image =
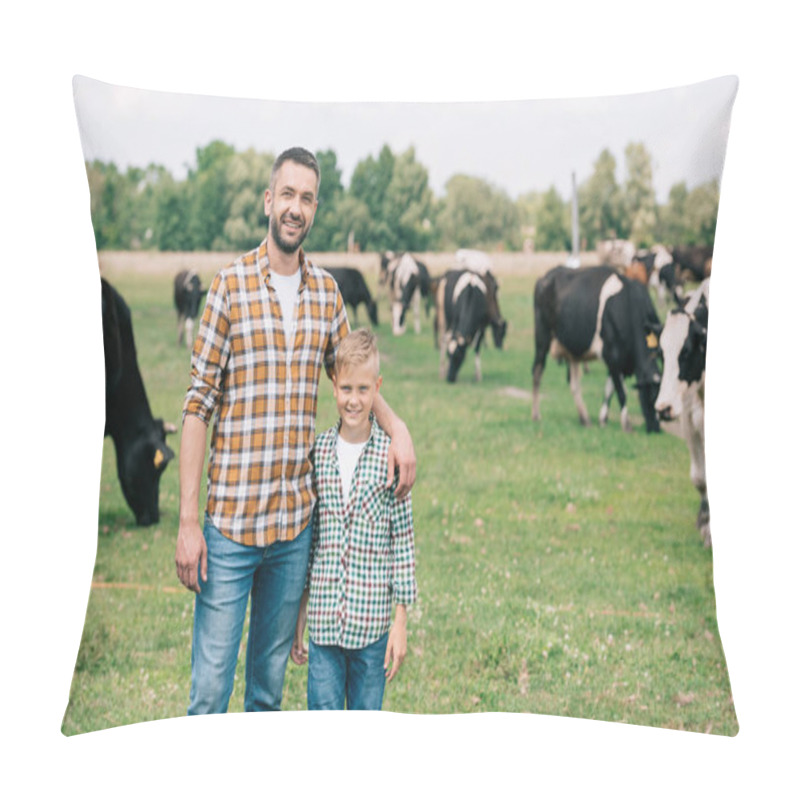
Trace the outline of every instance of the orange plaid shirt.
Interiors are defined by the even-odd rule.
[[[215,526],[228,538],[245,545],[267,546],[277,540],[292,540],[310,521],[315,500],[312,466],[309,457],[314,441],[319,380],[322,365],[332,376],[336,349],[350,328],[338,286],[330,275],[310,263],[300,249],[301,278],[295,309],[294,340],[290,345],[285,338],[280,305],[275,288],[271,284],[265,239],[258,248],[242,256],[218,273],[211,284],[192,354],[191,382],[182,413],[195,415],[208,424],[216,411],[209,456],[206,510]]]

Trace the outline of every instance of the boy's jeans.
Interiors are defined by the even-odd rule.
[[[308,695],[308,710],[343,710],[346,706],[348,710],[381,710],[385,684],[384,662],[388,638],[388,631],[376,642],[360,649],[347,649],[336,646],[316,645],[313,640],[309,640]]]
[[[245,546],[224,537],[206,516],[204,534],[208,548],[208,581],[200,584],[201,591],[195,598],[194,625],[192,647],[192,681],[188,714],[226,713],[232,689],[248,600],[252,597],[247,648],[244,707],[245,711],[279,710],[287,661],[294,635],[300,600],[305,584],[311,538],[311,524],[292,541],[274,543],[266,547]]]

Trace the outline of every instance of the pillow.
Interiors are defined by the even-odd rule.
[[[95,569],[63,731],[66,735],[185,715],[189,697],[193,596],[175,575],[181,411],[189,378],[192,328],[174,305],[202,299],[217,272],[267,235],[263,196],[273,159],[297,143],[315,152],[322,169],[318,208],[305,248],[319,267],[355,267],[378,306],[377,324],[364,306],[347,309],[354,324],[376,327],[382,356],[383,394],[412,432],[420,466],[413,494],[419,599],[409,610],[408,658],[385,695],[384,710],[420,714],[524,712],[734,736],[739,727],[715,614],[712,519],[696,521],[704,494],[696,477],[703,450],[691,454],[687,441],[703,440],[702,395],[691,382],[694,429],[687,414],[658,423],[657,379],[646,379],[642,358],[672,379],[688,342],[703,361],[710,296],[703,283],[710,271],[723,162],[737,78],[727,77],[653,93],[568,100],[442,103],[287,103],[143,91],[77,76],[73,85],[99,259],[107,399]],[[500,291],[491,293],[506,338],[486,338],[477,367],[470,352],[450,381],[439,380],[440,361],[451,363],[432,333],[441,308],[430,291],[402,332],[391,325],[392,283],[383,273],[406,250],[433,280],[466,264],[489,286],[485,265]],[[589,425],[581,425],[562,361],[583,354],[565,343],[587,318],[569,312],[569,291],[591,310],[588,343],[598,338],[638,359],[625,378],[630,399],[623,414],[615,396],[604,428],[597,421],[606,391],[607,363],[570,367],[573,380],[581,380]],[[535,402],[530,382],[537,348],[550,353],[537,321],[553,312],[559,348],[546,360]],[[305,709],[306,671],[288,664],[282,708]],[[318,432],[336,423],[336,406],[323,377],[317,414]],[[238,664],[230,711],[243,708],[244,654]],[[664,339],[663,322],[684,315],[678,344]],[[664,414],[689,400],[680,392],[659,402]],[[534,287],[553,284],[534,315]],[[639,316],[658,316],[647,337]],[[688,315],[671,313],[689,296]]]

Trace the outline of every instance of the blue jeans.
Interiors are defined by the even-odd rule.
[[[360,649],[348,649],[335,646],[316,645],[313,640],[309,641],[308,681],[307,690],[309,710],[343,710],[345,706],[349,710],[381,710],[385,684],[384,662],[388,638],[388,631],[376,642]]]
[[[247,646],[244,709],[248,711],[280,710],[284,678],[306,576],[311,538],[310,524],[292,541],[278,541],[266,547],[245,546],[227,539],[206,516],[204,534],[208,548],[208,582],[200,582],[200,590],[195,599],[191,668],[192,677],[188,714],[226,713],[232,690],[248,601],[251,597],[250,621]]]

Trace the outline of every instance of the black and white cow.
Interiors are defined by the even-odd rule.
[[[580,387],[581,362],[602,358],[608,370],[603,402],[600,413],[600,425],[606,425],[611,397],[616,392],[621,408],[621,425],[626,432],[632,429],[628,413],[623,379],[634,374],[648,433],[661,430],[653,407],[660,380],[657,337],[661,326],[646,287],[619,274],[612,266],[601,266],[576,269],[560,266],[551,270],[537,281],[534,292],[535,355],[533,365],[533,390],[532,419],[540,419],[540,384],[548,353],[568,362],[570,387],[583,425],[590,424]]]
[[[174,278],[174,303],[178,318],[178,344],[184,344],[191,349],[193,345],[193,334],[194,322],[200,311],[200,305],[208,289],[201,286],[201,280],[198,274],[193,270],[180,270]]]
[[[648,249],[637,252],[632,261],[632,267],[639,265],[644,268],[646,275],[646,281],[656,292],[662,307],[666,305],[667,295],[671,296],[677,305],[682,304],[683,282],[677,272],[671,253],[664,245],[656,245]]]
[[[671,250],[672,259],[679,271],[679,276],[684,280],[688,280],[699,283],[710,276],[713,256],[713,247],[698,245],[690,245],[688,246],[674,246]]]
[[[469,270],[451,270],[436,281],[436,314],[434,322],[434,340],[440,351],[440,377],[454,383],[468,348],[474,341],[476,380],[481,381],[482,377],[480,357],[480,349],[487,326],[491,325],[495,346],[501,349],[508,325],[499,312],[496,281],[490,273],[482,276]],[[449,365],[446,371],[444,367],[449,356]]]
[[[352,308],[354,320],[357,320],[358,306],[363,303],[366,307],[370,321],[374,326],[378,326],[377,304],[373,299],[362,273],[357,268],[344,266],[342,267],[328,267],[324,268],[335,280],[339,288],[344,303]]]
[[[419,307],[422,297],[430,298],[430,276],[426,265],[408,253],[397,256],[391,253],[384,253],[381,258],[380,283],[388,285],[390,302],[392,311],[392,329],[395,336],[405,333],[405,317],[410,305],[413,309],[415,333],[421,332]]]
[[[687,444],[690,455],[690,477],[701,498],[696,524],[707,547],[711,544],[710,517],[706,482],[704,436],[704,394],[708,317],[709,280],[705,279],[688,297],[684,306],[674,310],[668,315],[660,336],[660,342],[664,363],[662,382],[655,404],[656,411],[662,420],[680,419],[681,433]]]
[[[175,426],[153,418],[137,362],[130,311],[120,294],[105,280],[101,278],[101,293],[106,381],[105,422],[104,436],[111,436],[115,446],[118,476],[124,496],[139,525],[151,525],[159,520],[158,490],[160,478],[174,454],[166,443],[166,434],[175,432]]]

